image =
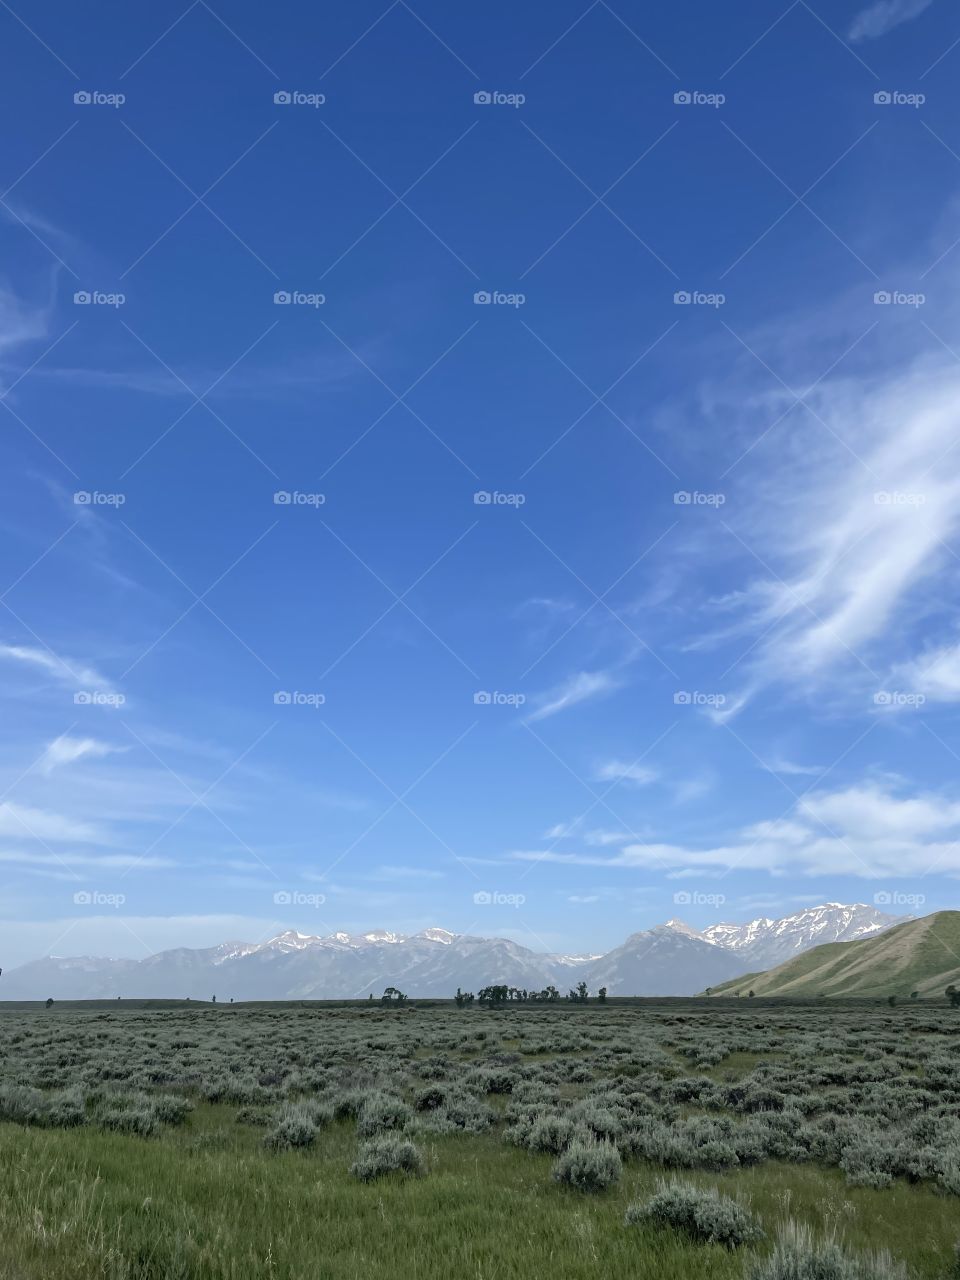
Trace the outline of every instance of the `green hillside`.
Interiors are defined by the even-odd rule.
[[[832,943],[816,947],[775,968],[760,974],[749,974],[711,989],[711,996],[747,995],[751,990],[758,996],[849,996],[876,997],[893,995],[907,997],[915,991],[921,996],[940,996],[949,984],[960,986],[960,911],[943,911],[898,926],[878,936],[847,943]]]

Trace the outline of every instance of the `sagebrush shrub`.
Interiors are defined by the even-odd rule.
[[[360,1137],[370,1137],[390,1131],[399,1131],[406,1127],[412,1116],[411,1108],[400,1098],[386,1093],[376,1092],[365,1098],[357,1114],[357,1132]]]
[[[790,1221],[783,1228],[773,1251],[767,1258],[755,1263],[747,1272],[747,1280],[907,1280],[906,1269],[885,1253],[870,1255],[855,1255],[847,1252],[832,1235],[817,1241],[808,1227]]]
[[[582,1192],[593,1193],[599,1192],[619,1181],[622,1170],[622,1161],[619,1151],[610,1143],[575,1138],[561,1154],[553,1167],[552,1173],[556,1180],[567,1184]]]
[[[734,1200],[713,1190],[704,1190],[691,1183],[676,1181],[666,1182],[661,1180],[654,1195],[644,1204],[631,1206],[626,1213],[626,1224],[646,1223],[671,1227],[702,1243],[716,1243],[732,1248],[755,1242],[765,1234],[752,1215]]]
[[[270,1131],[264,1139],[265,1145],[276,1150],[283,1150],[308,1147],[315,1141],[317,1129],[309,1110],[303,1106],[287,1106],[279,1115]]]
[[[355,1161],[350,1167],[350,1173],[362,1181],[369,1181],[395,1170],[418,1175],[423,1169],[423,1156],[413,1142],[395,1133],[387,1133],[371,1139],[361,1144]]]

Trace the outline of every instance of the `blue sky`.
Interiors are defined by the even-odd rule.
[[[537,949],[602,950],[674,914],[700,925],[839,899],[926,911],[954,905],[960,864],[958,558],[960,479],[960,131],[956,128],[960,17],[944,0],[650,7],[621,1],[463,7],[435,3],[99,5],[94,15],[58,0],[42,9],[3,5],[5,147],[0,185],[0,374],[3,465],[0,474],[0,839],[4,964],[52,951],[126,954],[278,932],[425,928],[505,934]]]

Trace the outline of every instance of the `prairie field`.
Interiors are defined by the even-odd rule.
[[[261,1276],[287,1280],[439,1280],[461,1275],[479,1280],[746,1277],[750,1280],[862,1280],[957,1276],[954,1246],[960,1231],[960,1014],[940,1003],[754,1000],[641,1000],[551,1008],[457,1009],[453,1004],[333,1005],[66,1004],[0,1007],[0,1276],[18,1280],[234,1280]]]

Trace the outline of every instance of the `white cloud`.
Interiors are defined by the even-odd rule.
[[[102,833],[95,825],[49,811],[3,802],[0,806],[0,836],[12,836],[24,839],[32,836],[41,841],[76,841],[82,843],[93,843],[103,840]]]
[[[719,878],[732,871],[764,871],[777,875],[846,875],[886,879],[921,876],[935,870],[942,874],[960,874],[960,801],[932,793],[903,796],[890,784],[866,783],[836,791],[810,792],[787,817],[758,822],[740,830],[728,843],[701,847],[662,843],[630,843],[614,855],[521,850],[510,855],[516,860],[578,866],[651,870],[682,877],[697,874]]]
[[[364,878],[373,881],[386,881],[416,879],[424,879],[435,880],[445,878],[441,871],[423,867],[396,865],[383,865]]]
[[[122,749],[91,738],[75,738],[64,735],[49,743],[41,762],[42,771],[48,774],[61,765],[66,765],[86,757],[102,757]]]
[[[581,672],[571,677],[562,684],[540,696],[538,706],[526,717],[530,721],[537,721],[556,714],[589,699],[612,691],[619,687],[619,683],[609,672],[599,671],[597,672]]]
[[[178,864],[168,858],[152,856],[142,856],[135,853],[123,854],[97,854],[69,851],[58,853],[38,853],[19,851],[0,851],[0,864],[20,864],[35,868],[90,868],[114,870],[147,869],[169,869]]]
[[[823,385],[807,399],[817,416],[797,417],[783,465],[764,474],[756,463],[749,472],[752,500],[745,522],[731,531],[749,568],[747,585],[721,602],[724,613],[741,612],[741,634],[756,637],[735,668],[744,675],[714,719],[729,720],[762,688],[779,683],[809,695],[842,671],[846,689],[882,689],[878,668],[889,669],[889,659],[876,656],[879,650],[907,643],[936,577],[949,563],[948,543],[960,528],[960,473],[948,456],[960,432],[960,377],[955,366],[927,360],[870,384],[861,379]],[[946,655],[939,670],[945,683],[954,678]]]
[[[848,39],[855,43],[881,37],[896,27],[921,15],[932,4],[934,0],[878,0],[873,4],[859,12],[854,18],[848,32]]]
[[[948,644],[932,650],[908,662],[897,667],[887,683],[889,688],[905,693],[922,694],[928,701],[953,702],[960,700],[960,645]]]
[[[645,786],[655,781],[659,775],[655,770],[636,763],[629,763],[613,760],[599,766],[594,775],[597,780],[604,781],[626,781],[638,786]]]
[[[822,766],[814,765],[804,765],[778,757],[768,762],[764,762],[762,767],[772,773],[793,776],[815,776],[825,771]]]
[[[26,646],[16,646],[0,644],[0,660],[5,659],[34,667],[77,689],[87,688],[101,692],[108,692],[111,684],[98,672],[93,668],[58,655],[50,650]]]
[[[48,329],[48,308],[35,306],[25,302],[7,288],[0,284],[0,356],[19,346],[45,337]]]

